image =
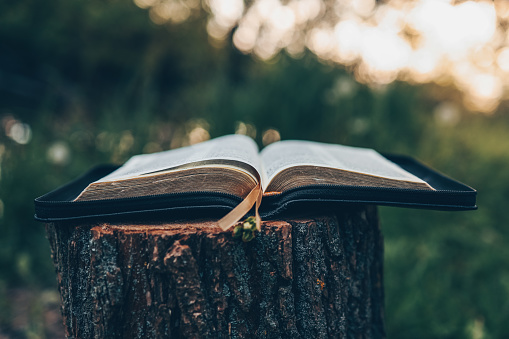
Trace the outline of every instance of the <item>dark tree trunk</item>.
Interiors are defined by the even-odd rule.
[[[67,335],[72,338],[328,338],[384,338],[382,269],[383,259],[383,245],[375,206],[350,206],[333,214],[305,219],[292,219],[281,221],[264,221],[261,232],[248,244],[232,237],[232,232],[222,232],[208,221],[149,224],[96,224],[90,225],[67,223],[47,224],[47,232],[52,250],[62,301],[62,311]]]

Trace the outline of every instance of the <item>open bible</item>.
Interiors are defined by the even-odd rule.
[[[36,199],[36,218],[44,221],[157,211],[210,211],[214,209],[231,210],[248,198],[251,202],[242,213],[248,212],[256,199],[252,198],[254,190],[263,198],[260,211],[263,217],[273,217],[303,205],[319,207],[329,206],[339,203],[362,203],[451,210],[475,209],[475,190],[440,174],[408,157],[382,155],[370,149],[305,141],[280,141],[267,146],[260,152],[255,142],[246,135],[229,135],[191,146],[163,152],[134,156],[119,168],[105,167],[96,169],[60,189]]]
[[[392,187],[412,189],[433,190],[425,181],[406,171],[373,150],[339,145],[324,144],[307,141],[283,141],[272,144],[259,153],[257,145],[248,137],[240,135],[229,135],[192,146],[164,152],[134,156],[120,168],[101,179],[91,183],[75,200],[93,200],[121,198],[180,192],[205,191],[220,192],[245,197],[256,185],[261,185],[263,193],[276,194],[302,186],[319,185],[338,185]]]

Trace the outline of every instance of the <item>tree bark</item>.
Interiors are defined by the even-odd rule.
[[[222,232],[209,221],[137,224],[114,223],[84,224],[67,223],[47,224],[46,228],[52,251],[62,302],[62,312],[67,336],[73,338],[374,338],[385,337],[383,314],[383,243],[379,228],[376,206],[349,206],[332,214],[314,217],[263,222],[262,231],[251,241],[246,243],[232,237],[232,232]]]

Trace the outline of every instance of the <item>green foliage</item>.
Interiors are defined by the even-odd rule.
[[[505,115],[491,117],[467,116],[454,128],[441,128],[435,125],[435,131],[422,146],[422,154],[436,167],[470,184],[478,190],[478,211],[461,213],[402,210],[395,211],[384,209],[381,216],[386,243],[386,305],[388,316],[392,318],[388,325],[389,331],[403,337],[475,337],[473,332],[484,333],[484,337],[505,337],[509,330],[505,321],[509,310],[507,298],[509,293],[508,276],[509,268],[507,243],[509,232],[506,226],[508,218],[504,205],[509,193],[508,186],[509,175],[505,169],[509,167],[509,158],[505,155],[509,149],[509,144],[503,136],[509,125]]]
[[[357,83],[346,71],[320,62],[307,54],[297,61],[282,54],[268,64],[239,53],[229,46],[217,49],[209,45],[203,18],[195,18],[179,26],[157,26],[151,23],[146,12],[127,1],[71,1],[55,0],[47,2],[25,1],[0,3],[0,47],[5,51],[0,58],[0,119],[14,118],[32,126],[32,140],[26,145],[19,144],[0,131],[0,285],[2,293],[16,285],[37,288],[52,286],[55,279],[43,226],[33,221],[33,199],[75,177],[93,165],[103,162],[123,162],[134,154],[181,146],[196,126],[204,127],[212,137],[234,132],[237,121],[253,125],[260,146],[263,132],[270,128],[278,130],[283,139],[305,139],[370,147],[383,151],[409,154],[478,189],[479,211],[460,213],[381,208],[381,221],[385,239],[385,272],[387,329],[389,338],[462,337],[503,337],[509,334],[509,253],[506,203],[509,199],[509,116],[507,110],[488,117],[461,111],[458,124],[441,123],[432,112],[440,102],[432,94],[436,87],[414,87],[401,83],[373,89]],[[2,312],[0,322],[8,318]],[[0,298],[0,306],[8,303]]]
[[[242,239],[242,241],[247,242],[251,241],[255,236],[255,232],[257,231],[256,226],[256,218],[251,216],[252,217],[248,217],[245,221],[240,224],[235,226],[233,229],[233,237],[235,238]]]

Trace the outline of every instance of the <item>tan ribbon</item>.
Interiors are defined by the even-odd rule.
[[[253,205],[255,205],[256,228],[259,232],[261,229],[261,219],[258,210],[261,203],[262,197],[262,192],[261,185],[257,184],[245,198],[242,202],[226,215],[218,221],[218,225],[223,231],[227,230],[237,223],[244,215],[250,211]]]

